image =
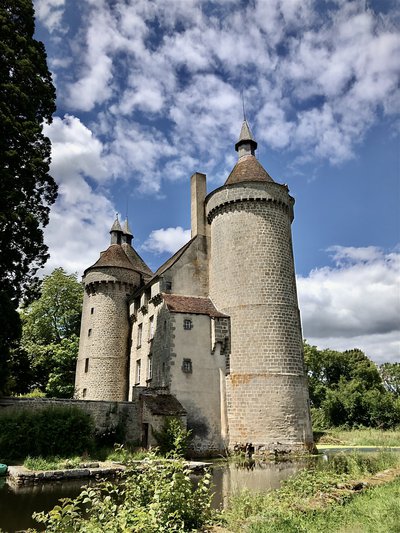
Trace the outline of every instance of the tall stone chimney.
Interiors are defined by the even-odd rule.
[[[191,177],[191,239],[198,235],[206,236],[205,202],[206,192],[206,174],[196,172]]]

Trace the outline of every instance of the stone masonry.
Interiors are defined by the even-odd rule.
[[[123,229],[117,219],[111,229],[111,245],[84,274],[85,293],[76,381],[76,397],[85,400],[108,400],[133,402],[139,406],[138,417],[142,443],[155,445],[153,429],[158,432],[167,416],[178,416],[192,431],[191,451],[193,455],[220,454],[238,444],[252,442],[257,450],[280,449],[290,450],[309,449],[313,447],[307,384],[303,358],[301,324],[297,298],[291,232],[294,202],[286,185],[276,183],[255,157],[256,142],[245,119],[237,144],[238,160],[223,186],[206,195],[206,175],[196,172],[191,178],[191,239],[153,274],[131,245],[133,237],[126,220]]]

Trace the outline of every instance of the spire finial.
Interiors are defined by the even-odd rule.
[[[243,115],[243,120],[246,121],[247,121],[246,117],[245,108],[244,96],[244,92],[242,89],[241,92],[242,103]]]

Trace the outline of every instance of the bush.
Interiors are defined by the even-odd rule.
[[[7,462],[23,459],[29,455],[46,457],[58,455],[67,456],[79,454],[92,448],[94,441],[94,425],[89,414],[75,407],[68,407],[52,406],[35,411],[29,410],[7,411],[0,414],[0,461]]]
[[[165,421],[163,428],[160,432],[152,431],[159,445],[160,454],[165,455],[172,452],[178,455],[182,456],[186,453],[189,439],[191,434],[191,430],[186,430],[183,426],[182,422],[177,418],[173,417],[169,417]]]
[[[66,499],[47,514],[43,513],[35,513],[34,518],[39,522],[44,524],[47,532],[67,533],[72,531],[77,533],[96,532],[122,533],[127,531],[135,533],[180,533],[198,530],[209,522],[211,515],[210,473],[206,473],[195,488],[189,476],[190,472],[183,460],[172,460],[160,459],[153,454],[140,465],[131,463],[127,471],[121,475],[120,481],[116,483],[106,481],[87,488],[74,500]]]

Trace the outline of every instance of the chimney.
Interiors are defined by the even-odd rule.
[[[191,177],[191,239],[197,235],[206,235],[205,205],[206,189],[206,175],[201,173],[196,172]]]

